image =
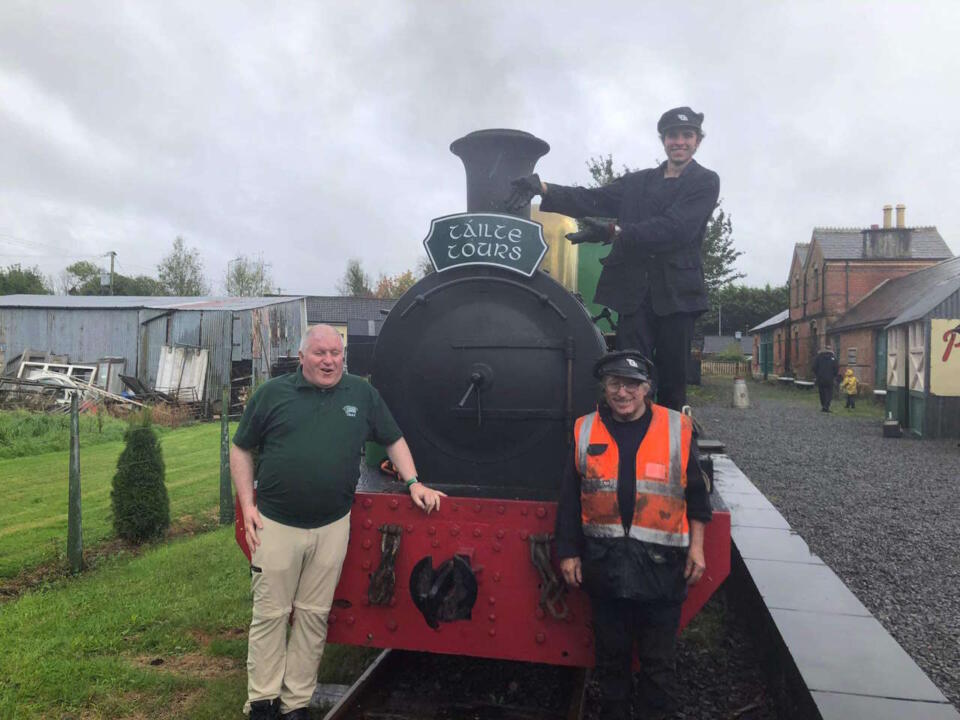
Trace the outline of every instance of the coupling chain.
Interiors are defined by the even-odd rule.
[[[551,562],[551,544],[553,540],[553,534],[547,533],[538,535],[534,534],[529,536],[529,540],[531,552],[531,560],[541,579],[539,605],[554,618],[560,620],[566,618],[568,614],[568,608],[564,598],[566,591],[566,586],[558,577]]]
[[[403,530],[401,525],[384,524],[378,529],[382,536],[381,541],[381,558],[379,566],[371,576],[368,592],[368,598],[371,605],[380,606],[389,604],[394,592],[396,580],[395,566],[396,556],[399,549]]]

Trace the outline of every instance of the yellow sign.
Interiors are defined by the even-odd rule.
[[[930,391],[933,395],[960,397],[960,319],[932,319],[931,324],[930,351]]]

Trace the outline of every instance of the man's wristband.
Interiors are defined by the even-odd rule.
[[[417,477],[415,476],[405,481],[405,487],[408,489],[415,483],[419,482]]]

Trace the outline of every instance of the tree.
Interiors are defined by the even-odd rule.
[[[274,292],[271,278],[267,269],[269,266],[264,263],[262,256],[255,260],[242,255],[228,262],[225,283],[227,295],[234,296],[248,297],[268,295]]]
[[[715,305],[716,292],[719,288],[729,285],[736,280],[744,277],[743,273],[737,272],[734,267],[734,262],[744,253],[734,248],[732,233],[732,219],[723,209],[719,201],[708,223],[702,249],[704,280],[711,302],[711,306]],[[593,187],[599,187],[610,183],[632,170],[625,165],[620,173],[615,170],[612,154],[605,157],[601,156],[590,159],[587,164],[593,183]]]
[[[68,266],[61,274],[59,281],[60,289],[63,293],[73,295],[109,295],[109,286],[102,284],[101,276],[106,270],[88,261],[79,261]],[[169,294],[164,286],[157,279],[144,275],[130,277],[115,272],[113,280],[113,294],[131,296],[160,296]]]
[[[711,308],[697,319],[695,334],[724,334],[731,335],[737,331],[745,331],[782,311],[788,307],[789,299],[789,285],[772,287],[768,284],[764,288],[729,284],[714,291]]]
[[[131,425],[125,433],[125,447],[117,461],[117,471],[112,480],[111,500],[114,529],[119,537],[138,544],[162,536],[170,524],[169,498],[164,480],[165,467],[160,446],[155,432],[151,426],[148,414],[144,414],[139,423]]]
[[[10,265],[5,270],[0,268],[0,295],[13,294],[52,294],[52,290],[48,285],[46,280],[37,267],[23,269],[19,263]]]
[[[369,277],[363,269],[360,260],[356,259],[349,259],[347,265],[346,271],[337,285],[337,291],[341,296],[356,297],[373,297],[374,294],[370,287],[370,281]]]
[[[392,299],[399,298],[411,287],[416,283],[417,279],[412,271],[407,270],[395,276],[380,275],[374,294],[376,298]]]
[[[702,253],[704,269],[704,281],[710,296],[714,297],[718,290],[746,276],[741,272],[737,272],[733,266],[735,262],[743,253],[733,247],[732,221],[721,206],[721,200],[717,206],[708,224],[702,247]]]
[[[159,280],[168,293],[175,296],[199,296],[206,295],[209,291],[209,286],[203,274],[203,268],[199,253],[195,248],[188,250],[182,238],[178,236],[175,240],[170,254],[165,257],[157,267]]]

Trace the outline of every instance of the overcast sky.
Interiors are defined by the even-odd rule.
[[[371,276],[415,267],[431,217],[466,210],[463,164],[447,150],[451,141],[477,128],[508,127],[533,132],[552,146],[536,168],[547,182],[587,184],[587,159],[611,152],[618,165],[646,167],[664,156],[654,126],[662,110],[684,104],[704,113],[706,137],[696,158],[721,176],[721,192],[748,284],[785,283],[794,243],[808,241],[813,226],[864,226],[880,222],[883,204],[905,203],[907,225],[936,225],[954,252],[960,253],[958,142],[960,55],[956,50],[960,2],[806,2],[402,2],[48,2],[0,1],[0,266],[19,261],[55,275],[77,258],[104,263],[103,253],[115,249],[121,273],[152,274],[178,234],[199,251],[215,291],[221,291],[227,261],[238,254],[263,255],[282,291],[332,295],[349,257],[359,258]]]

